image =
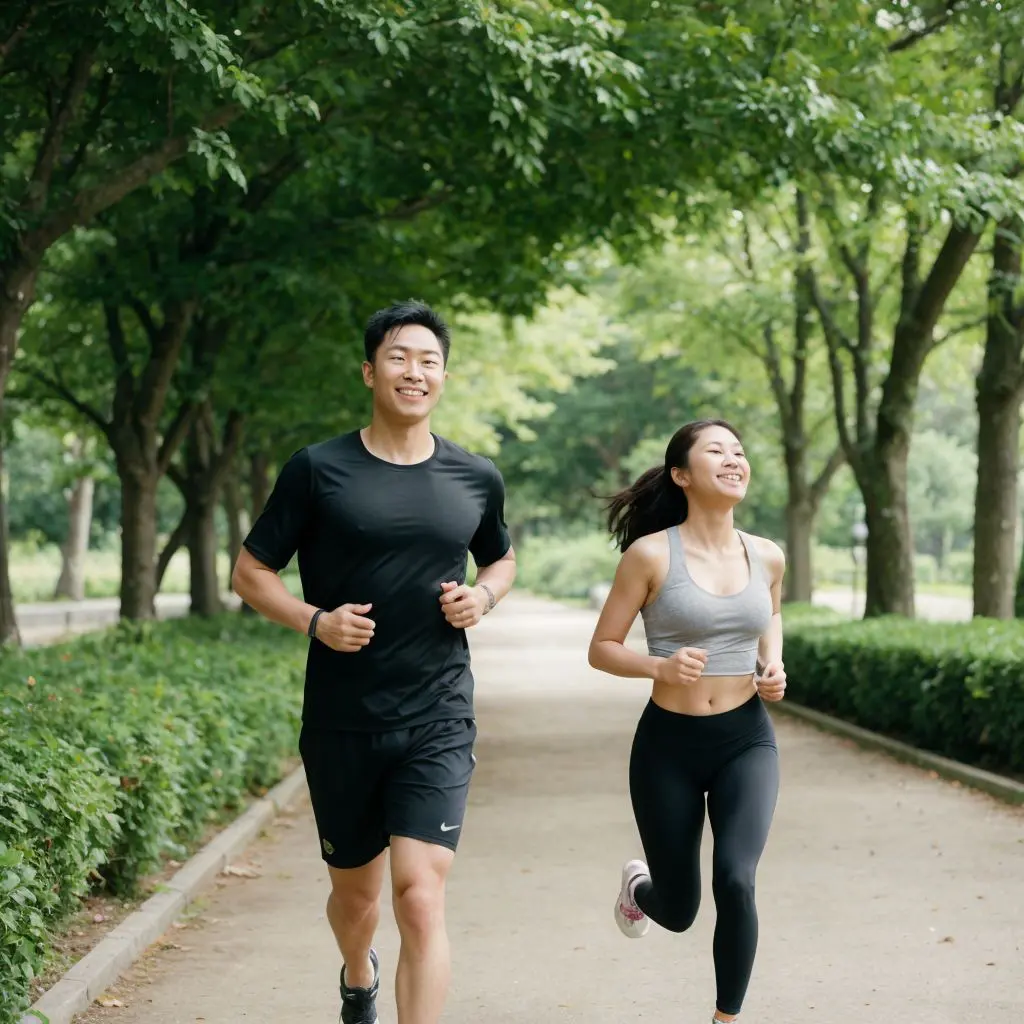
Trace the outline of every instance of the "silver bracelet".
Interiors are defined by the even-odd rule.
[[[488,604],[484,612],[486,614],[493,610],[497,603],[494,595],[490,588],[485,583],[478,583],[475,585],[484,590],[487,595],[488,600]]]

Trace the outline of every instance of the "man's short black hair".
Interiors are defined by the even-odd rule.
[[[450,347],[450,331],[443,318],[426,304],[413,300],[396,303],[374,313],[367,323],[364,336],[364,347],[366,360],[370,363],[374,362],[375,354],[389,333],[396,328],[413,325],[425,327],[435,335],[442,349],[444,362],[447,363]]]

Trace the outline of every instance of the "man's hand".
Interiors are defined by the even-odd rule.
[[[372,609],[372,604],[343,604],[332,611],[323,613],[316,623],[316,637],[327,646],[338,652],[356,653],[369,644],[375,629],[374,621],[364,616]]]
[[[442,594],[440,600],[443,612],[449,624],[458,629],[465,629],[477,625],[482,618],[488,603],[487,595],[479,588],[453,582],[441,583]]]
[[[757,681],[757,688],[760,695],[765,701],[776,702],[783,699],[786,687],[787,676],[782,662],[773,662],[766,665],[760,677]]]
[[[681,648],[672,655],[664,659],[658,667],[656,679],[660,682],[671,685],[687,685],[696,682],[702,674],[707,661],[707,651],[703,649],[691,648]]]

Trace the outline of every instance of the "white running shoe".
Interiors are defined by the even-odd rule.
[[[625,864],[622,870],[622,878],[620,891],[616,901],[614,913],[616,922],[623,934],[630,938],[642,938],[650,929],[650,919],[640,910],[631,894],[634,882],[650,877],[648,866],[642,860],[631,860]]]

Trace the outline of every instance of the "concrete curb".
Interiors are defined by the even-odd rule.
[[[86,1009],[122,974],[126,971],[148,946],[159,939],[190,904],[299,794],[305,782],[304,770],[300,766],[250,807],[194,856],[154,895],[107,935],[81,960],[77,963],[20,1018],[19,1024],[70,1024],[74,1015]]]
[[[955,761],[867,730],[834,717],[789,701],[783,701],[770,705],[772,711],[799,719],[838,736],[850,739],[864,747],[882,752],[899,760],[936,773],[941,776],[972,788],[981,790],[1004,801],[1015,804],[1024,804],[1024,783]]]

